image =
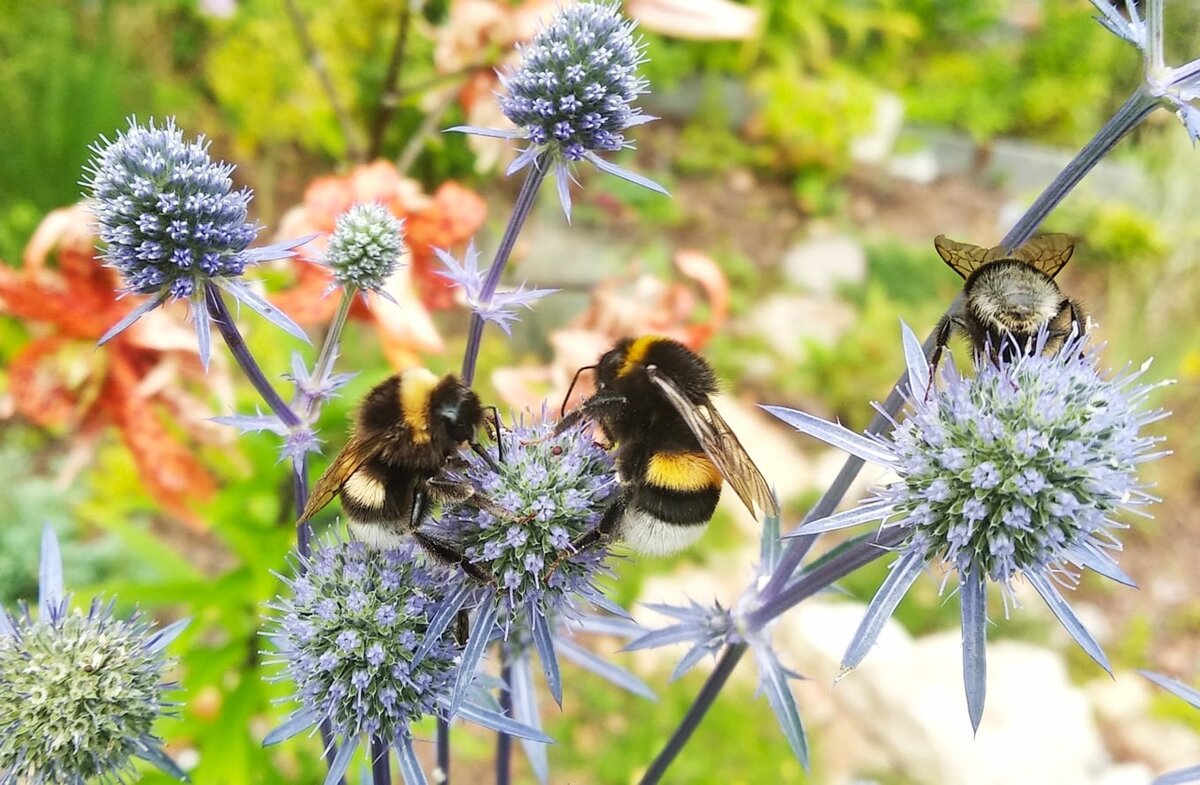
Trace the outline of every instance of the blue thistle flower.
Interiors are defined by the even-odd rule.
[[[1131,0],[1125,2],[1129,18],[1125,19],[1110,0],[1092,0],[1093,5],[1103,14],[1098,19],[1108,30],[1137,47],[1144,57],[1144,89],[1174,111],[1184,125],[1193,142],[1200,141],[1200,110],[1193,103],[1200,95],[1200,59],[1196,59],[1174,69],[1165,65],[1163,43],[1163,0],[1148,0],[1146,20],[1140,19],[1136,4]]]
[[[1140,671],[1141,675],[1180,698],[1196,709],[1200,709],[1200,692],[1180,682],[1168,678],[1159,674],[1147,671]],[[1156,778],[1150,785],[1180,785],[1200,781],[1200,765],[1167,773]]]
[[[461,604],[449,605],[459,596],[449,571],[426,565],[415,546],[373,553],[360,543],[334,541],[316,548],[309,557],[296,556],[295,576],[284,579],[292,594],[273,603],[270,636],[286,677],[294,683],[300,708],[263,740],[266,745],[280,742],[327,721],[342,744],[326,778],[326,785],[338,782],[348,769],[364,735],[394,744],[410,785],[416,785],[406,772],[421,772],[412,748],[411,723],[428,714],[449,718],[449,693],[456,681],[459,649],[445,631]],[[464,701],[457,714],[488,727],[545,743],[549,738],[474,701]]]
[[[622,19],[616,2],[583,2],[560,8],[549,24],[539,31],[528,46],[520,47],[521,63],[500,77],[507,94],[499,98],[500,109],[519,130],[511,131],[462,126],[449,129],[495,137],[527,140],[531,144],[509,165],[509,175],[545,156],[555,165],[560,199],[565,213],[570,217],[570,166],[586,159],[599,169],[666,195],[661,185],[604,160],[598,153],[614,152],[632,146],[625,138],[624,130],[654,120],[631,103],[647,90],[648,82],[637,75],[637,67],[645,61],[643,41],[634,37],[635,23]]]
[[[687,607],[652,603],[645,607],[676,620],[675,624],[644,634],[625,647],[626,651],[653,648],[682,643],[690,646],[673,671],[671,679],[676,680],[692,669],[707,655],[715,655],[724,648],[745,644],[754,653],[758,672],[758,687],[767,699],[794,754],[806,770],[809,765],[808,743],[800,714],[790,687],[790,680],[802,678],[783,665],[774,650],[768,624],[756,623],[754,614],[764,603],[763,589],[767,586],[781,559],[778,517],[768,517],[764,522],[761,544],[761,557],[755,578],[731,609],[718,603],[706,607],[693,601]],[[807,571],[801,570],[791,580],[799,578]]]
[[[530,425],[519,423],[501,436],[503,460],[497,473],[477,456],[469,455],[465,478],[481,490],[487,504],[478,505],[478,497],[444,511],[438,523],[439,536],[458,543],[470,560],[495,579],[495,587],[485,587],[463,662],[464,672],[475,668],[471,658],[483,656],[471,644],[489,638],[494,624],[503,613],[502,632],[527,624],[554,697],[561,703],[561,689],[553,643],[552,619],[570,620],[576,613],[576,598],[621,616],[625,612],[605,599],[593,581],[602,570],[608,549],[600,542],[576,552],[571,543],[598,524],[618,484],[611,456],[577,428],[555,436],[553,422]]]
[[[11,782],[81,785],[94,779],[106,783],[121,782],[136,773],[131,758],[146,760],[174,777],[186,780],[186,775],[167,757],[152,724],[174,706],[162,697],[175,686],[162,680],[174,661],[162,653],[186,626],[186,620],[154,632],[152,623],[136,615],[124,620],[113,617],[113,606],[93,600],[86,614],[69,608],[70,596],[63,590],[60,551],[52,528],[45,527],[42,540],[39,615],[35,620],[27,610],[14,616],[0,610],[0,754],[0,781]]]
[[[144,127],[131,118],[129,129],[112,141],[105,139],[92,146],[94,156],[85,169],[84,187],[90,192],[107,262],[122,274],[126,292],[149,297],[100,339],[102,345],[168,299],[188,300],[196,327],[202,361],[207,366],[210,350],[207,295],[209,283],[217,285],[261,315],[302,340],[309,340],[300,327],[239,280],[248,264],[290,257],[293,249],[311,237],[254,249],[249,248],[259,228],[245,219],[252,194],[249,189],[233,190],[232,164],[212,162],[204,137],[187,143],[171,118],[160,128],[152,120]]]
[[[532,308],[534,302],[559,291],[558,289],[525,289],[523,284],[514,290],[493,292],[490,297],[484,297],[485,283],[488,271],[479,269],[479,255],[473,240],[469,243],[461,265],[453,255],[441,249],[433,249],[446,269],[437,273],[454,283],[464,291],[468,307],[483,320],[493,322],[511,338],[511,324],[519,320],[516,311],[518,307]]]
[[[1166,453],[1150,451],[1162,438],[1142,435],[1140,429],[1166,415],[1143,407],[1153,386],[1137,383],[1146,367],[1108,380],[1097,371],[1095,354],[1080,337],[1067,342],[1057,353],[1042,356],[1046,335],[1040,335],[1036,354],[994,364],[981,361],[974,377],[963,377],[947,364],[941,389],[929,389],[930,372],[919,341],[905,324],[902,333],[908,367],[910,416],[896,426],[890,438],[868,438],[804,413],[780,407],[764,408],[799,430],[898,473],[899,479],[856,508],[801,526],[795,534],[808,535],[877,520],[906,534],[899,557],[872,602],[843,660],[843,670],[855,667],[869,651],[887,618],[928,562],[945,562],[959,574],[964,646],[964,673],[970,719],[977,730],[985,697],[986,582],[990,580],[1009,593],[1014,579],[1024,577],[1038,592],[1079,645],[1106,670],[1111,670],[1103,653],[1058,589],[1074,586],[1083,567],[1121,583],[1134,585],[1109,555],[1120,547],[1114,532],[1125,527],[1114,519],[1121,510],[1135,510],[1153,500],[1137,477],[1140,464]]]
[[[378,203],[354,205],[337,219],[335,230],[330,238],[324,262],[332,271],[336,283],[347,289],[355,288],[364,292],[372,291],[392,299],[383,290],[384,284],[398,266],[400,257],[404,251],[403,223]]]

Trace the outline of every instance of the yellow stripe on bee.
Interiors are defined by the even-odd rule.
[[[664,340],[661,336],[649,335],[636,339],[629,347],[618,370],[618,376],[623,378],[644,362],[645,357],[651,346]]]
[[[404,421],[410,428],[412,442],[421,444],[428,443],[430,439],[428,416],[428,406],[431,392],[440,379],[425,368],[411,368],[401,373],[400,386],[401,411]]]
[[[359,504],[365,507],[377,509],[384,506],[386,499],[386,489],[384,483],[360,470],[352,474],[344,484],[342,490],[345,495]]]
[[[709,458],[704,453],[684,452],[682,453],[656,453],[650,457],[646,472],[646,479],[650,484],[673,491],[692,492],[707,489],[721,484],[722,476]]]

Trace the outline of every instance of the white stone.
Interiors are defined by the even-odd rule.
[[[1111,766],[1101,772],[1096,781],[1096,785],[1147,785],[1154,776],[1151,768],[1141,763],[1124,763]]]
[[[937,180],[942,174],[942,168],[934,151],[927,149],[922,149],[910,153],[895,155],[889,159],[886,170],[891,177],[921,185],[928,185]]]
[[[771,295],[755,306],[749,318],[749,328],[770,346],[774,354],[787,363],[797,363],[805,360],[810,342],[831,345],[852,326],[857,317],[854,310],[842,302],[822,297],[780,293]]]
[[[855,240],[846,236],[835,235],[807,240],[791,247],[785,252],[782,264],[783,274],[789,283],[802,287],[811,294],[829,296],[835,294],[841,285],[861,283],[865,279],[867,267],[866,255],[861,245]]]
[[[850,145],[850,154],[856,162],[871,165],[877,165],[883,163],[892,151],[903,125],[904,113],[904,103],[897,95],[890,93],[882,93],[877,97],[872,128],[868,133],[852,138]]]
[[[1086,685],[1087,694],[1111,747],[1124,758],[1133,758],[1160,772],[1200,765],[1200,736],[1182,724],[1164,721],[1151,716],[1151,700],[1156,691],[1167,694],[1135,672],[1117,672],[1115,679],[1099,678]]]

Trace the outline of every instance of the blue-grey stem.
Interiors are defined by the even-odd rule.
[[[372,785],[391,785],[390,762],[390,747],[377,736],[372,736],[370,744],[372,779]]]
[[[451,760],[450,747],[450,728],[449,721],[438,716],[436,731],[436,751],[437,767],[440,777],[436,780],[437,785],[449,785]]]
[[[1159,99],[1146,91],[1143,87],[1134,92],[1100,130],[1050,183],[998,244],[1009,250],[1017,248],[1029,239],[1048,215],[1074,188],[1115,146],[1122,139],[1159,106]]]
[[[286,427],[292,428],[298,426],[301,422],[298,416],[279,395],[267,379],[261,368],[251,354],[226,305],[219,288],[210,282],[205,284],[205,290],[209,314],[239,366],[267,405]]]
[[[358,290],[352,287],[343,291],[336,311],[329,329],[326,334],[313,368],[312,379],[323,380],[332,370],[332,366],[349,313]],[[320,403],[316,398],[305,402],[306,412],[310,421],[316,416]]]
[[[495,785],[509,785],[511,773],[512,740],[510,735],[498,731],[495,764]],[[511,693],[512,673],[505,648],[501,645],[501,680],[503,684],[500,693],[499,701],[502,714],[507,717],[512,717],[512,698]]]
[[[513,210],[484,282],[480,295],[481,304],[488,304],[495,292],[517,238],[532,209],[537,193],[545,178],[549,167],[549,158],[543,153],[530,164]],[[473,383],[485,320],[477,313],[472,313],[468,338],[462,366],[462,384],[469,386]]]
[[[763,603],[744,620],[752,628],[760,628],[783,612],[887,552],[887,548],[898,545],[907,534],[899,527],[892,527],[834,557],[785,588],[812,543],[810,537],[799,537],[790,541],[775,571],[762,593]],[[1049,213],[1115,145],[1158,106],[1158,100],[1139,88],[1093,138],[1054,179],[1001,241],[1000,245],[1010,249],[1019,246],[1029,238]],[[736,644],[726,648],[717,665],[678,727],[641,780],[642,785],[657,783],[683,747],[745,653],[746,644]],[[833,483],[806,517],[806,521],[829,515],[835,510],[864,464],[860,458],[850,456]],[[905,373],[893,387],[882,408],[894,417],[904,403],[902,388],[908,379]],[[882,433],[889,424],[887,418],[878,412],[867,429],[872,433]],[[935,337],[932,333],[923,344],[926,356],[931,354]],[[946,313],[951,315],[961,304],[961,294]]]

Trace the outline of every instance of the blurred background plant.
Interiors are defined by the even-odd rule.
[[[379,201],[405,223],[411,263],[388,287],[398,306],[378,298],[354,305],[339,368],[359,373],[323,411],[319,433],[336,450],[354,401],[391,370],[414,364],[454,372],[465,340],[467,313],[434,269],[434,246],[460,254],[472,234],[497,235],[518,183],[500,177],[509,155],[491,140],[439,132],[455,124],[498,127],[494,71],[554,5],[536,0],[361,0],[331,5],[310,0],[0,1],[0,94],[6,97],[0,195],[0,492],[10,518],[0,532],[0,602],[34,594],[39,530],[48,520],[62,536],[68,584],[194,622],[179,640],[182,720],[162,727],[170,752],[202,783],[314,782],[321,768],[316,742],[260,749],[287,687],[264,682],[259,661],[261,604],[276,593],[292,540],[289,475],[270,434],[236,440],[207,418],[253,408],[254,391],[231,381],[218,352],[208,377],[199,376],[193,336],[180,310],[166,309],[98,351],[91,344],[130,304],[112,300],[113,275],[93,260],[88,216],[74,208],[89,144],[126,126],[125,117],[176,116],[180,126],[212,137],[216,156],[238,162],[237,183],[255,188],[254,217],[280,238],[327,231],[353,201]],[[792,440],[751,411],[750,399],[799,407],[861,428],[903,367],[895,348],[897,318],[928,330],[960,283],[931,253],[938,232],[987,246],[1136,84],[1137,53],[1098,26],[1086,0],[990,0],[986,2],[625,0],[648,40],[646,112],[666,119],[640,130],[636,168],[677,194],[668,201],[623,182],[582,173],[569,237],[553,199],[542,199],[514,254],[509,278],[565,290],[514,327],[514,342],[484,341],[476,387],[484,399],[520,407],[558,401],[572,373],[625,333],[671,332],[709,356],[727,382],[729,417],[787,500],[794,520],[839,458]],[[1128,534],[1122,567],[1145,587],[1130,598],[1085,581],[1080,593],[1118,670],[1146,667],[1194,682],[1200,654],[1196,519],[1200,361],[1195,205],[1199,160],[1163,112],[1088,179],[1045,227],[1083,238],[1062,284],[1091,307],[1112,366],[1156,356],[1150,379],[1179,378],[1157,403],[1176,412],[1164,427],[1176,457],[1150,469],[1166,502]],[[655,705],[579,677],[560,712],[543,706],[555,773],[574,782],[622,782],[648,761],[696,691],[702,672],[663,687],[672,662],[645,657],[632,664],[661,694]],[[680,782],[806,781],[751,682],[733,684],[700,732],[722,751],[708,756],[700,742],[671,769]],[[702,547],[667,562],[621,561],[610,590],[620,602],[734,599],[752,564],[756,538],[733,509],[722,512]],[[813,782],[867,774],[889,783],[939,781],[896,749],[863,759],[868,730],[830,717],[848,712],[821,680],[821,636],[798,618],[781,634],[819,680],[794,688],[802,704],[816,705]],[[1111,762],[1166,769],[1200,761],[1200,741],[1183,731],[1166,754],[1124,728],[1200,722],[1143,688],[1123,704],[1084,684]],[[318,258],[324,235],[298,260],[275,263],[261,272],[269,297],[317,339],[337,306]],[[957,612],[920,583],[896,614],[905,631],[921,635],[954,628]],[[1168,3],[1168,61],[1200,51],[1200,7]],[[1047,617],[1028,612],[1001,634],[1052,648],[1090,680]],[[252,329],[246,338],[272,379],[290,369],[291,353],[269,329]],[[466,781],[488,768],[487,736],[456,730],[456,762]],[[843,582],[853,599],[868,600],[885,569],[879,564]],[[823,722],[852,740],[841,752],[821,743]],[[1163,717],[1134,723],[1129,704],[1160,707]],[[852,628],[830,645],[834,664]]]

